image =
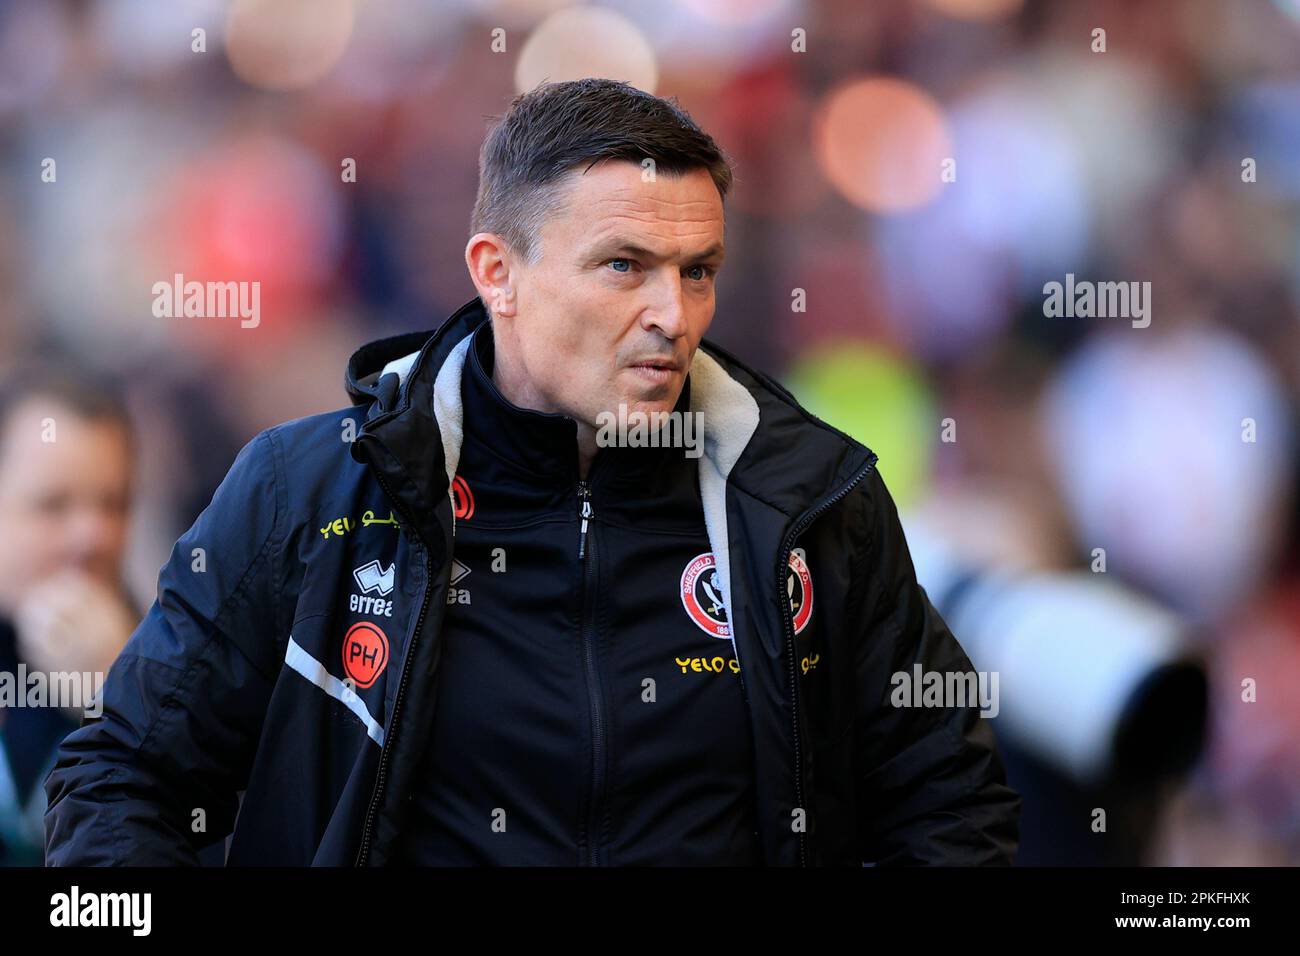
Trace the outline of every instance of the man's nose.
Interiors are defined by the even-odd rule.
[[[67,556],[69,563],[89,571],[101,571],[113,565],[118,557],[116,552],[119,541],[119,523],[117,517],[105,509],[91,506],[87,506],[77,510],[66,530]]]
[[[686,309],[681,279],[675,267],[669,267],[665,272],[660,282],[656,283],[657,293],[654,303],[643,312],[643,326],[648,330],[656,328],[667,338],[674,339],[682,336],[687,332]]]

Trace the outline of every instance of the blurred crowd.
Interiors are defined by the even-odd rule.
[[[12,0],[0,6],[0,378],[26,382],[0,410],[0,667],[26,656],[75,669],[99,656],[152,599],[158,569],[247,439],[270,424],[344,405],[343,366],[356,346],[387,333],[432,329],[474,294],[462,262],[483,134],[515,94],[542,81],[601,74],[675,98],[733,159],[736,171],[712,340],[783,380],[808,408],[871,446],[904,516],[919,577],[978,667],[1003,673],[997,731],[1025,805],[1022,863],[1293,864],[1300,862],[1300,434],[1300,4],[1293,0],[880,0],[673,0],[580,5],[548,0]],[[39,862],[41,750],[75,714],[37,728],[0,708],[0,861]],[[261,321],[157,316],[154,285],[174,278],[261,282]],[[1044,287],[1076,281],[1149,283],[1149,321],[1051,314]],[[57,407],[88,434],[79,458],[51,465],[18,434],[31,408]],[[50,385],[71,368],[114,383],[125,415],[100,391]]]

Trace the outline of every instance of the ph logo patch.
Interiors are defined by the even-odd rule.
[[[352,625],[346,633],[343,643],[343,662],[345,673],[360,689],[372,686],[385,668],[389,658],[389,642],[387,636],[379,626],[369,621],[363,621]]]

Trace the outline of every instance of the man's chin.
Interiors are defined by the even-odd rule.
[[[628,428],[636,425],[651,426],[664,420],[661,415],[672,412],[676,404],[676,400],[669,401],[665,398],[658,400],[648,400],[642,397],[625,395],[614,401],[612,405],[598,412],[595,422],[596,427],[620,427],[620,422]]]
[[[625,414],[651,415],[673,411],[680,395],[680,386],[674,386],[670,389],[663,389],[652,395],[638,394],[627,395],[620,401]],[[611,410],[618,414],[620,405],[616,404]]]

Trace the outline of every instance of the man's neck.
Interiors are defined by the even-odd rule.
[[[583,422],[577,422],[578,462],[579,479],[586,480],[592,463],[598,450],[596,439],[596,430]]]
[[[491,378],[501,395],[518,407],[546,413],[562,413],[553,407],[532,384],[522,368],[516,365],[502,349],[499,340],[494,336]],[[586,422],[575,419],[577,430],[578,460],[579,479],[586,480],[598,449],[595,428]]]

